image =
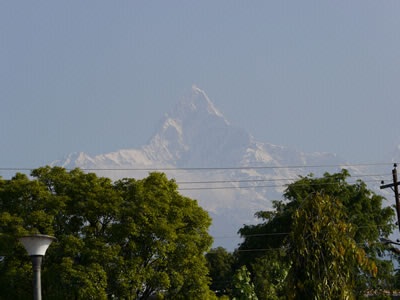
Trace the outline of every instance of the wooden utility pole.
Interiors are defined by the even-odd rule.
[[[398,186],[400,183],[400,182],[397,181],[397,164],[394,164],[394,167],[392,171],[393,181],[393,183],[380,186],[380,189],[391,188],[393,191],[395,196],[395,200],[397,216],[397,224],[399,227],[399,232],[400,230],[400,202],[399,195]],[[384,183],[382,180],[382,184]]]

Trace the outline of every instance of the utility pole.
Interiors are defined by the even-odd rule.
[[[394,167],[392,171],[393,179],[393,183],[384,185],[384,184],[383,180],[381,183],[383,184],[380,187],[380,189],[391,188],[393,191],[395,196],[395,200],[397,216],[397,224],[399,227],[399,232],[400,230],[400,202],[399,195],[398,186],[400,183],[400,182],[397,181],[397,164],[394,164]]]

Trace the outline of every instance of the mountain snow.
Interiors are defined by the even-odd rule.
[[[151,171],[158,170],[167,173],[168,177],[176,179],[181,193],[197,200],[200,205],[209,212],[214,221],[210,231],[214,238],[214,246],[223,246],[230,250],[234,249],[240,241],[236,231],[244,224],[255,223],[254,212],[271,209],[271,200],[280,199],[285,185],[297,179],[299,175],[305,175],[311,172],[318,175],[318,170],[304,169],[305,166],[332,165],[333,169],[323,171],[335,172],[339,171],[338,165],[345,165],[345,161],[331,153],[305,153],[288,147],[275,145],[258,141],[243,129],[232,126],[214,105],[203,90],[193,85],[190,95],[179,102],[171,112],[165,115],[159,128],[147,144],[138,149],[124,149],[109,153],[90,156],[84,153],[73,153],[51,164],[68,168],[80,168],[95,171],[98,175],[110,177],[114,180],[125,177],[143,178]],[[354,168],[355,173],[362,172]]]

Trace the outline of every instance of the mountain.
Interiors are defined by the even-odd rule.
[[[280,199],[286,184],[290,183],[301,175],[305,175],[311,172],[317,174],[322,171],[336,172],[340,170],[340,166],[346,164],[344,160],[331,153],[306,153],[291,148],[258,141],[243,129],[233,126],[214,105],[203,90],[193,86],[190,94],[177,104],[171,112],[165,115],[157,131],[147,144],[138,149],[124,149],[109,153],[92,156],[84,153],[73,153],[61,160],[56,161],[51,164],[71,168],[78,167],[84,169],[93,170],[101,176],[106,176],[115,179],[126,177],[143,178],[151,171],[157,170],[165,172],[171,178],[175,178],[180,188],[181,193],[197,200],[202,207],[208,211],[213,219],[213,224],[210,230],[215,240],[214,246],[222,246],[230,250],[234,249],[240,241],[236,233],[241,226],[255,222],[254,213],[260,210],[271,209],[271,200]],[[364,170],[353,168],[354,173],[365,174]],[[317,166],[333,166],[321,170]],[[315,165],[316,169],[308,168]]]

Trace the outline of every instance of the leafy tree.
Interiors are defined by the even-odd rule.
[[[287,283],[287,288],[290,299],[352,299],[355,281],[354,268],[360,268],[364,273],[369,272],[376,276],[377,268],[375,264],[369,260],[364,250],[359,247],[354,239],[355,231],[351,225],[346,222],[342,203],[335,199],[325,195],[317,194],[312,194],[303,201],[301,205],[294,213],[292,229],[288,239],[288,257],[291,262]]]
[[[257,259],[264,259],[266,251],[242,251],[254,249],[270,249],[274,251],[281,249],[285,251],[288,246],[290,234],[294,231],[294,218],[295,214],[305,201],[309,201],[310,195],[323,195],[340,202],[343,211],[342,216],[345,223],[351,225],[352,238],[355,242],[366,254],[370,261],[374,262],[378,269],[377,277],[367,276],[358,270],[353,271],[359,275],[355,280],[356,288],[360,293],[367,288],[382,287],[383,282],[382,278],[387,278],[389,270],[387,263],[381,260],[383,254],[386,247],[379,242],[380,237],[387,237],[393,229],[392,220],[395,212],[389,207],[382,207],[383,197],[376,194],[367,188],[366,184],[360,180],[353,184],[346,183],[350,173],[343,169],[340,173],[332,174],[326,173],[320,178],[316,178],[312,175],[303,177],[288,186],[284,193],[284,200],[273,202],[274,210],[257,212],[256,216],[263,222],[256,225],[246,225],[240,229],[239,233],[244,239],[237,252],[239,262],[248,266],[253,274],[255,274],[253,267]],[[257,284],[257,294],[269,288]]]
[[[126,205],[121,207],[121,222],[113,227],[115,233],[123,254],[122,258],[128,263],[123,264],[125,272],[119,272],[122,280],[116,281],[117,290],[126,288],[126,284],[118,283],[142,279],[135,282],[135,294],[139,296],[147,295],[164,290],[168,291],[167,296],[173,299],[201,298],[209,292],[208,285],[206,261],[203,253],[207,251],[213,241],[207,231],[211,221],[207,213],[199,207],[195,201],[180,195],[177,191],[177,184],[173,181],[167,181],[165,175],[153,173],[149,177],[139,181],[128,179],[117,182],[117,188],[126,200]],[[134,267],[135,271],[131,276],[127,276]],[[132,283],[128,286],[132,290]],[[133,266],[128,262],[134,262]],[[146,283],[144,288],[142,282]],[[125,241],[121,245],[120,241]]]
[[[234,259],[234,254],[230,253],[223,247],[217,247],[219,248],[212,249],[206,254],[207,264],[209,271],[209,275],[211,278],[211,283],[210,288],[219,296],[224,295],[228,295],[231,288],[231,283],[234,273],[233,269]]]
[[[286,279],[289,268],[289,262],[287,259],[286,254],[283,250],[277,249],[279,250],[272,250],[266,251],[265,255],[257,258],[255,260],[251,265],[254,285],[259,299],[271,300],[286,299]]]
[[[254,290],[254,286],[252,282],[251,281],[250,273],[247,269],[246,266],[242,266],[237,270],[236,271],[233,278],[233,290],[232,292],[233,296],[232,300],[256,300],[258,299],[256,294]]]
[[[26,299],[31,297],[31,264],[23,248],[14,238],[23,234],[38,233],[53,235],[58,239],[48,249],[42,268],[43,296],[48,299],[147,299],[153,294],[168,299],[209,299],[213,297],[208,287],[209,281],[204,254],[213,242],[207,231],[211,221],[207,213],[197,205],[196,201],[178,194],[176,183],[161,173],[152,173],[142,180],[126,179],[113,183],[108,179],[85,173],[78,169],[70,171],[57,167],[45,167],[34,170],[31,178],[18,173],[10,180],[0,180],[0,275],[0,299]]]

